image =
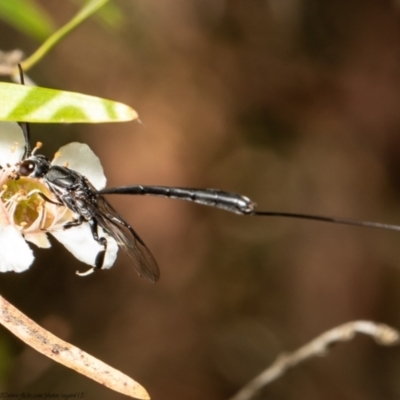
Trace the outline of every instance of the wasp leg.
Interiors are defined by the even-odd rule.
[[[37,191],[39,192],[36,192],[41,198],[47,202],[60,206],[64,205],[62,204],[64,203],[56,202],[52,200],[42,193],[43,192]]]
[[[104,237],[99,237],[98,232],[98,224],[96,219],[94,217],[88,221],[91,231],[94,240],[103,246],[103,250],[99,251],[95,259],[95,266],[87,271],[83,273],[77,272],[76,273],[81,276],[85,276],[90,274],[94,272],[95,270],[102,269],[103,265],[104,265],[105,257],[107,249],[107,239]],[[67,229],[81,225],[84,221],[84,219],[81,215],[79,218],[64,224],[63,229]]]
[[[82,224],[84,220],[82,216],[80,216],[80,217],[76,219],[66,223],[63,226],[64,229],[67,229],[78,226]]]
[[[94,218],[93,218],[88,221],[90,226],[93,237],[99,244],[103,246],[103,250],[100,251],[97,255],[95,261],[95,267],[96,269],[100,269],[104,266],[105,257],[107,249],[107,239],[104,237],[99,237],[98,232],[98,224],[96,219]]]
[[[52,200],[44,194],[38,190],[36,189],[29,192],[27,197],[29,198],[35,194],[36,194],[42,198],[45,201],[58,206],[63,206],[64,204],[60,202],[57,202]]]
[[[95,260],[95,269],[101,269],[104,263],[105,256],[107,248],[107,239],[104,237],[99,237],[98,232],[98,225],[96,219],[93,218],[88,221],[91,231],[93,237],[99,244],[103,246],[103,250],[98,253]],[[67,229],[81,225],[84,221],[84,218],[80,216],[79,218],[64,224],[63,229]]]

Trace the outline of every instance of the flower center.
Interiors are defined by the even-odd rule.
[[[45,230],[50,227],[55,218],[54,213],[54,205],[43,198],[39,193],[41,193],[48,198],[54,199],[54,195],[50,191],[43,183],[36,179],[23,177],[16,180],[8,179],[4,181],[0,195],[0,199],[4,204],[5,208],[9,211],[9,215],[12,219],[14,224],[19,226],[24,230],[31,228]]]

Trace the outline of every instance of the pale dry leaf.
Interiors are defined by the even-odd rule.
[[[150,398],[146,390],[138,383],[129,377],[76,347],[60,339],[37,324],[22,313],[0,295],[0,323],[13,333],[16,336],[37,351],[58,362],[82,374],[113,390],[134,398],[146,400]]]

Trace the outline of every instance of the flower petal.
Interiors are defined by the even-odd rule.
[[[98,191],[106,186],[106,178],[99,159],[87,145],[80,143],[74,142],[60,148],[52,162],[55,165],[65,165],[69,168],[78,172],[87,178]]]
[[[12,165],[18,162],[22,159],[25,149],[25,141],[23,133],[21,128],[18,124],[14,122],[10,122],[0,121],[0,162],[3,167],[6,166],[7,163]]]
[[[37,247],[42,248],[48,248],[52,247],[47,237],[46,233],[42,232],[36,232],[34,233],[25,233],[24,236],[25,240],[36,245]]]
[[[20,232],[20,231],[13,226],[10,225],[6,226],[0,226],[0,272],[5,272],[9,271],[22,272],[29,268],[34,259],[33,253]]]
[[[94,266],[96,257],[99,252],[103,250],[103,246],[102,246],[94,240],[90,227],[88,223],[82,223],[81,225],[67,229],[62,229],[49,232],[72,253],[77,259],[87,264]],[[118,250],[118,246],[115,240],[100,228],[99,229],[99,235],[107,238],[107,250],[104,264],[102,268],[109,268],[114,264]]]

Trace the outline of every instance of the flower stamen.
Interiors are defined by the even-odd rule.
[[[38,141],[35,146],[34,149],[33,149],[31,154],[34,155],[38,149],[39,150],[43,145],[43,143],[39,141]]]

